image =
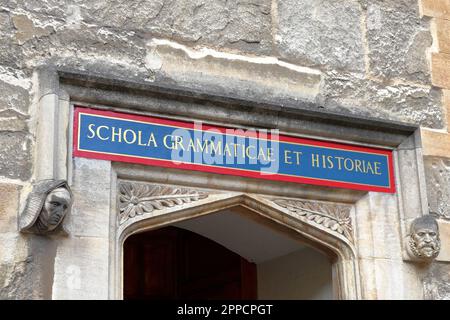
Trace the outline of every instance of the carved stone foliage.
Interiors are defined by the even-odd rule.
[[[193,189],[171,186],[166,186],[138,183],[124,182],[120,182],[119,187],[119,225],[136,216],[150,213],[156,210],[160,210],[176,206],[206,198],[209,195],[205,192]]]
[[[342,235],[351,241],[353,241],[352,223],[350,216],[350,206],[307,201],[286,199],[273,199],[272,201],[277,205],[288,210],[296,216],[305,219],[309,222],[321,225],[337,233]]]

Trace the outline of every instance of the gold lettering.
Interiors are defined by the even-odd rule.
[[[327,156],[328,167],[329,169],[333,169],[334,168],[334,164],[332,160],[333,156]]]
[[[114,127],[112,127],[111,141],[114,142],[115,142],[115,137],[118,137],[118,141],[119,143],[123,141],[121,139],[122,133],[122,128],[118,128],[118,132],[116,132],[116,128]]]
[[[205,140],[202,145],[200,140],[197,137],[196,141],[197,145],[197,150],[201,150],[202,154],[204,152],[208,153],[208,144],[209,140]]]
[[[186,149],[190,149],[194,152],[198,152],[197,151],[195,147],[194,141],[191,139],[189,141],[188,148]]]
[[[361,169],[361,165],[364,164],[360,161],[362,160],[356,159],[355,162],[355,171],[358,172],[365,172],[363,171],[365,170]]]
[[[133,144],[136,140],[136,134],[133,130],[129,129],[127,129],[126,131],[125,129],[123,136],[125,143],[129,144]],[[130,136],[132,136],[132,140],[130,142],[127,138],[127,134],[129,133],[133,134]]]
[[[153,131],[150,135],[149,139],[147,143],[147,147],[148,146],[152,145],[150,144],[153,143],[154,147],[157,147],[157,145],[154,135]]]
[[[341,157],[336,157],[334,158],[338,159],[338,170],[341,170],[342,168],[342,166],[341,161],[345,158]]]
[[[91,139],[95,137],[95,133],[92,127],[96,125],[94,124],[89,124],[88,129],[92,135],[93,136],[89,136],[88,134],[87,138]]]
[[[141,146],[147,146],[147,145],[142,143],[142,132],[140,131],[138,131],[138,145]]]
[[[312,166],[315,167],[319,167],[319,155],[317,154],[313,154],[311,155],[312,157]]]
[[[285,163],[288,164],[292,164],[292,162],[290,162],[291,158],[291,156],[287,154],[292,152],[289,150],[285,150],[284,155],[285,153]]]
[[[109,128],[108,126],[99,126],[97,129],[97,137],[98,135],[99,139],[104,140],[109,140],[109,137],[103,138],[100,134],[100,130],[104,128],[106,129],[110,129]]]
[[[182,150],[185,151],[184,147],[182,143],[183,143],[183,137],[181,136],[177,136],[173,137],[175,138],[175,149],[178,150],[178,144]]]
[[[369,173],[370,170],[373,175],[374,173],[374,171],[370,162],[367,162],[367,171],[365,172]]]
[[[274,152],[273,148],[268,148],[267,151],[267,157],[268,161],[273,162],[276,160],[273,158],[274,154]]]
[[[238,143],[232,145],[234,145],[234,156],[237,157],[237,150],[238,146],[242,145],[240,144],[236,144]]]
[[[353,171],[354,169],[354,165],[353,161],[349,158],[346,158],[344,162],[344,166],[345,170],[349,171]],[[346,164],[350,163],[351,165],[350,167]]]
[[[222,142],[220,139],[217,143],[217,145],[214,144],[214,141],[211,141],[210,145],[211,147],[211,154],[212,154],[214,150],[214,155],[221,155],[222,153]]]
[[[379,162],[374,162],[375,172],[376,175],[381,175],[380,168],[381,163]]]
[[[174,149],[174,145],[173,136],[171,135],[166,135],[165,137],[164,135],[163,142],[164,146],[168,149],[174,150],[172,149]],[[170,137],[171,141],[171,146],[167,145],[167,138]]]
[[[256,159],[256,157],[250,157],[249,150],[251,149],[249,148],[256,149],[254,146],[248,146],[246,149],[246,156],[250,159]]]
[[[264,148],[260,148],[259,150],[258,157],[259,160],[263,159],[263,161],[267,161],[265,154],[265,152]]]
[[[225,144],[224,149],[224,156],[227,152],[229,157],[230,155],[231,157],[231,154],[228,144]]]
[[[292,152],[296,154],[296,164],[299,165],[300,165],[300,157],[302,154],[303,153],[298,151],[294,151]]]

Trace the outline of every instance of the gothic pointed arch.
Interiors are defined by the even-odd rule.
[[[121,249],[126,238],[133,234],[163,227],[178,222],[218,212],[224,209],[235,208],[244,208],[249,219],[258,219],[297,236],[299,240],[326,254],[333,262],[333,272],[335,296],[340,299],[356,299],[360,298],[358,267],[353,239],[353,232],[350,214],[351,206],[342,204],[252,194],[199,189],[168,185],[121,181],[118,188],[118,212],[116,221],[119,249]]]

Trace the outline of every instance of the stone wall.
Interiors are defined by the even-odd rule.
[[[422,0],[421,5],[422,14],[430,19],[434,38],[434,45],[431,56],[432,84],[443,92],[443,108],[447,116],[446,127],[441,130],[423,130],[423,137],[425,148],[425,161],[429,202],[430,208],[440,216],[440,225],[443,243],[449,243],[450,239],[450,135],[450,37],[450,1],[442,0]],[[447,259],[445,262],[436,262],[431,269],[424,273],[425,297],[429,299],[450,299],[450,287],[449,283],[450,271],[450,266]]]
[[[107,73],[126,79],[139,79],[151,82],[162,81],[219,93],[231,93],[245,97],[277,102],[305,100],[315,103],[316,108],[344,113],[419,124],[442,133],[447,129],[446,112],[443,107],[441,87],[450,90],[449,73],[430,74],[430,56],[439,44],[441,52],[433,55],[433,65],[441,65],[442,71],[450,65],[448,39],[449,1],[441,0],[422,1],[426,7],[425,14],[434,17],[440,35],[438,44],[432,36],[434,22],[421,15],[418,0],[249,0],[244,2],[233,0],[132,0],[128,1],[44,0],[0,0],[0,236],[2,247],[0,254],[0,298],[45,297],[27,285],[27,273],[40,261],[25,238],[18,234],[16,217],[33,181],[35,157],[34,149],[36,121],[34,112],[37,86],[34,71],[40,66],[69,67],[98,74]],[[443,214],[448,214],[450,168],[448,162],[449,152],[426,158],[431,205]],[[445,269],[444,265],[436,268],[425,281],[434,282],[434,275]]]

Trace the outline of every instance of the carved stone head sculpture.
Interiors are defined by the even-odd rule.
[[[32,191],[27,200],[26,206],[19,220],[19,227],[22,232],[30,232],[40,234],[49,234],[57,231],[61,225],[68,212],[70,211],[73,196],[67,182],[63,180],[42,180],[35,184]]]
[[[408,251],[410,255],[413,259],[425,262],[429,262],[438,256],[440,249],[440,244],[439,231],[438,224],[435,219],[432,215],[426,215],[421,217],[414,220],[411,225],[411,229],[409,237],[408,247]]]

